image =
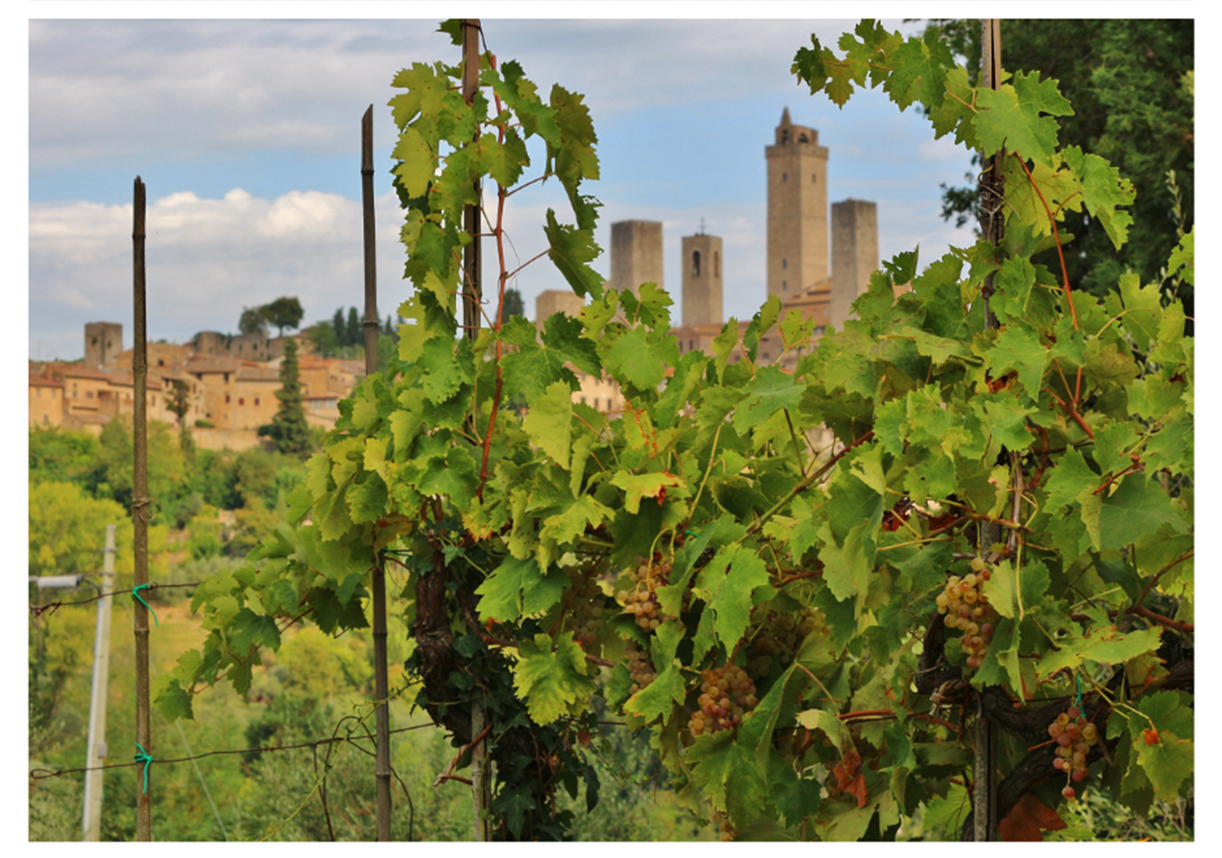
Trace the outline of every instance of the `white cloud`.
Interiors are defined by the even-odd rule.
[[[236,188],[218,200],[202,199],[187,190],[150,202],[146,222],[148,328],[150,337],[183,342],[199,330],[235,331],[242,307],[259,305],[282,295],[298,296],[306,312],[306,323],[330,317],[336,307],[363,305],[363,254],[360,204],[333,194],[298,190],[270,200],[256,198]],[[130,347],[132,308],[132,205],[66,204],[33,204],[30,210],[29,273],[39,292],[31,297],[30,342],[69,360],[81,354],[85,322],[112,321],[124,324]],[[377,201],[378,256],[382,287],[381,314],[394,309],[405,295],[400,280],[403,256],[398,240],[400,215],[396,197],[387,195]]]

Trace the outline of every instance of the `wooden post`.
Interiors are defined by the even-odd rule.
[[[145,237],[146,189],[139,176],[134,182],[134,218],[133,241],[134,263],[134,352],[133,360],[134,390],[133,424],[134,464],[133,480],[134,580],[137,587],[148,584],[148,530],[149,508],[147,464],[147,345],[145,284]],[[133,600],[136,665],[136,741],[147,754],[153,754],[150,723],[149,644],[148,611],[138,598]],[[136,834],[139,841],[151,841],[151,798],[145,786],[145,766],[136,766],[137,792]]]
[[[375,670],[375,697],[377,701],[375,733],[375,766],[377,817],[377,840],[383,842],[391,841],[391,778],[389,729],[387,633],[385,571],[381,556],[375,551],[372,558],[373,631]],[[377,346],[379,323],[377,300],[372,141],[373,106],[369,105],[362,119],[362,180],[365,288],[365,307],[364,322],[366,373],[369,377],[378,370]]]
[[[478,842],[486,842],[491,840],[490,822],[485,817],[485,812],[490,802],[490,774],[488,770],[487,737],[475,742],[471,750],[471,773],[474,825],[474,839]],[[482,696],[477,696],[472,704],[471,728],[473,737],[479,737],[486,727],[486,715]]]
[[[478,179],[473,183],[477,204],[464,206],[464,229],[473,239],[464,249],[463,266],[463,320],[465,336],[469,339],[476,339],[481,324],[480,317],[482,296],[481,279],[481,258],[480,247],[482,188]],[[462,91],[464,99],[470,104],[479,87],[480,53],[479,49],[480,19],[464,19],[462,23],[462,40],[463,68]],[[476,139],[480,133],[477,128]]]
[[[975,755],[973,778],[973,841],[992,841],[999,822],[996,818],[996,789],[994,781],[997,737],[995,727],[984,714],[981,698],[977,696],[978,707],[973,732]],[[1004,236],[1004,184],[1001,173],[1005,155],[1002,150],[983,164],[980,185],[980,222],[982,238],[996,246],[1001,244]],[[981,32],[982,52],[981,87],[995,90],[1000,87],[1001,65],[1000,19],[983,19]],[[989,305],[993,290],[994,274],[989,273],[982,288],[986,327],[996,327],[997,321]],[[988,551],[988,546],[1000,539],[1000,528],[991,523],[983,529],[979,549],[982,556]]]

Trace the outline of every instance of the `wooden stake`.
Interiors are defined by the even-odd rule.
[[[996,789],[994,781],[997,736],[995,727],[986,717],[980,704],[973,729],[973,743],[975,747],[973,805],[973,840],[978,842],[992,840],[999,821],[996,817]],[[996,246],[1001,245],[1004,235],[1004,184],[1001,174],[1005,153],[999,152],[984,163],[979,187],[981,232],[984,239]],[[1000,87],[1001,65],[1000,19],[984,19],[982,23],[982,87],[996,90]],[[989,305],[993,290],[994,274],[990,273],[986,278],[982,291],[986,327],[997,327],[997,321]],[[998,541],[1001,532],[995,524],[987,524],[982,530],[980,553],[984,555],[992,543]]]
[[[380,555],[375,551],[372,560],[373,630],[375,669],[375,697],[377,701],[375,733],[375,767],[378,841],[387,842],[391,840],[391,775],[389,730],[387,633],[385,573],[384,564]],[[366,371],[367,377],[378,370],[377,346],[379,323],[377,300],[372,143],[373,105],[369,106],[362,119],[362,173],[365,285],[365,311],[364,322]]]
[[[480,223],[482,194],[481,183],[477,179],[473,185],[477,204],[464,206],[464,230],[474,239],[464,248],[463,269],[463,319],[465,336],[472,340],[477,337],[481,323],[482,288],[481,283]],[[470,104],[479,88],[480,53],[479,49],[480,19],[464,19],[462,25],[463,74],[462,91],[464,99]],[[476,139],[480,133],[477,128]]]
[[[146,412],[147,362],[145,239],[146,189],[139,176],[134,182],[134,219],[133,240],[134,266],[134,348],[133,365],[134,387],[133,430],[134,459],[133,468],[134,581],[137,587],[148,583],[148,521],[150,513],[147,467],[147,416]],[[138,600],[133,598],[133,609],[136,664],[136,741],[149,755],[153,753],[150,722],[149,646],[148,609]],[[151,798],[145,786],[145,766],[136,766],[135,770],[137,779],[136,832],[138,841],[151,841]]]

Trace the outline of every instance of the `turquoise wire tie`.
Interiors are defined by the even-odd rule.
[[[152,585],[147,583],[133,587],[132,594],[133,597],[138,600],[153,614],[157,628],[159,628],[159,621],[155,613],[149,604],[139,595],[138,590],[150,588]]]
[[[1081,709],[1082,702],[1081,675],[1075,674],[1075,677],[1077,685],[1077,690],[1074,705],[1077,706]]]
[[[143,792],[147,794],[148,778],[148,768],[153,760],[152,756],[145,751],[138,741],[136,745],[140,752],[134,756],[137,763],[144,762],[144,787]]]

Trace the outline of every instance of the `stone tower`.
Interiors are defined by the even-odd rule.
[[[716,324],[720,326],[723,322],[722,238],[706,234],[702,233],[682,238],[682,325]]]
[[[584,300],[571,290],[545,290],[536,297],[536,306],[535,310],[537,330],[542,331],[547,319],[556,313],[564,313],[575,318],[579,315],[584,306]]]
[[[652,282],[663,289],[663,251],[662,222],[631,220],[611,224],[611,274],[608,287],[638,293],[641,283]]]
[[[828,149],[817,144],[817,130],[792,124],[789,112],[785,107],[779,126],[775,130],[775,144],[766,148],[767,172],[767,292],[785,300],[812,288],[824,285],[828,279],[828,202],[826,186]]]
[[[85,348],[84,365],[91,368],[108,368],[114,365],[115,359],[122,350],[123,338],[123,324],[106,322],[85,323]]]
[[[851,312],[852,302],[867,290],[871,274],[879,267],[877,208],[876,203],[851,199],[832,205],[832,274],[830,323],[840,331]]]

